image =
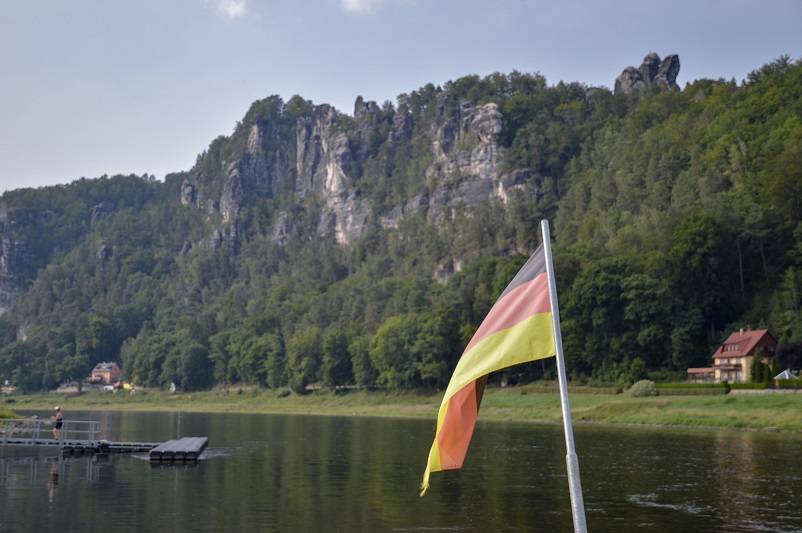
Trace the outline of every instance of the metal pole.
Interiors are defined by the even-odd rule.
[[[566,458],[574,529],[575,533],[586,533],[587,531],[579,470],[578,458],[575,452],[569,403],[567,389],[567,384],[559,318],[559,312],[550,243],[550,235],[548,221],[544,219],[541,223],[543,241],[546,263],[555,345],[562,413],[563,418],[567,453]]]

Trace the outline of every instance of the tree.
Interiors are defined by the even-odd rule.
[[[286,357],[284,344],[280,334],[267,334],[268,338],[267,350],[266,369],[267,375],[266,379],[268,387],[276,389],[286,384],[286,380],[285,361]]]
[[[78,352],[86,355],[90,364],[95,364],[117,358],[119,351],[119,340],[112,324],[110,320],[104,316],[94,315],[90,315],[87,325],[78,339],[76,349]]]
[[[777,333],[781,342],[793,341],[802,337],[802,299],[802,276],[799,269],[792,266],[784,272],[780,283],[775,292],[772,304],[772,321],[774,325],[771,330]]]
[[[352,340],[348,347],[351,358],[354,377],[357,386],[363,388],[373,388],[376,384],[378,373],[372,363],[369,350],[370,346],[370,336],[366,335],[361,335]]]
[[[70,356],[65,356],[57,370],[58,379],[63,382],[77,381],[80,382],[89,376],[92,368],[88,358],[85,354],[77,354]]]
[[[352,383],[354,378],[351,358],[348,349],[348,345],[350,341],[348,334],[344,331],[340,329],[334,329],[327,334],[324,340],[323,347],[323,351],[322,372],[323,382],[327,387],[334,388]]]
[[[750,381],[753,383],[759,383],[763,382],[762,363],[759,357],[753,357],[750,367]]]
[[[229,384],[234,382],[234,376],[230,373],[229,369],[231,357],[228,347],[230,340],[230,330],[225,330],[215,334],[209,338],[209,359],[211,366],[211,376],[214,383],[221,384]]]
[[[181,343],[180,348],[181,365],[180,372],[180,386],[187,391],[192,391],[206,389],[211,385],[211,378],[209,361],[207,348],[202,344],[194,340],[188,339]]]
[[[422,324],[414,342],[410,349],[410,357],[415,363],[415,369],[421,385],[431,388],[443,387],[447,385],[460,353],[459,331],[453,313],[450,309],[443,308],[434,313],[425,313],[422,318]]]
[[[628,375],[628,380],[632,383],[636,383],[647,378],[647,371],[645,362],[639,357],[635,357],[632,361],[629,368]]]
[[[673,245],[670,252],[670,269],[673,273],[672,282],[674,289],[686,306],[699,308],[705,320],[714,328],[727,322],[731,315],[730,296],[733,291],[729,290],[732,286],[729,276],[737,270],[735,261],[729,261],[730,248],[725,246],[721,230],[712,215],[705,213],[696,213],[685,217],[676,228],[672,237]]]
[[[792,371],[799,372],[802,368],[802,342],[794,342],[778,346],[776,357],[779,367],[783,369],[791,369]]]
[[[389,317],[378,329],[370,344],[369,352],[371,361],[378,372],[377,383],[382,387],[393,390],[412,388],[420,385],[414,359],[411,355],[412,349],[420,330],[421,316],[415,313]]]
[[[321,329],[315,326],[307,326],[296,331],[287,344],[287,370],[289,386],[296,392],[301,393],[305,392],[306,386],[319,380],[323,339]]]
[[[624,311],[626,304],[622,296],[621,288],[628,274],[627,266],[622,260],[603,259],[593,262],[577,276],[566,301],[563,313],[565,324],[564,331],[570,336],[566,341],[566,353],[578,358],[574,367],[579,371],[592,372],[594,368],[601,368],[604,364],[621,363],[630,353],[622,343],[624,330]]]

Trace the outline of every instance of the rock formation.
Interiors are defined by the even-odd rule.
[[[8,238],[3,238],[0,242],[0,315],[8,311],[13,303],[19,296],[22,289],[20,280],[15,276],[15,272],[25,260],[26,254],[26,248],[24,243]]]
[[[675,54],[668,55],[663,61],[656,53],[650,53],[644,59],[640,67],[636,68],[631,66],[627,67],[615,81],[614,92],[618,94],[642,93],[648,86],[655,85],[665,88],[677,88],[676,80],[680,67],[679,57]]]
[[[482,105],[461,101],[448,90],[439,93],[433,118],[422,119],[410,113],[399,114],[391,107],[356,98],[353,117],[344,116],[327,104],[311,107],[293,115],[258,111],[229,139],[221,139],[214,152],[181,181],[176,200],[185,208],[201,210],[207,222],[216,224],[204,237],[186,238],[177,254],[186,255],[203,248],[224,248],[232,265],[241,248],[246,222],[241,219],[249,206],[291,192],[299,208],[316,214],[316,232],[346,246],[355,243],[373,223],[396,229],[405,216],[421,215],[436,223],[489,201],[508,202],[517,194],[537,195],[543,177],[530,169],[518,169],[502,174],[499,169],[503,116],[494,102]],[[419,180],[426,183],[425,191],[406,199],[402,205],[384,206],[382,213],[376,213],[371,196],[360,188],[367,165],[382,165],[381,158],[391,162],[399,149],[407,150],[414,133],[429,141],[430,159]],[[10,207],[0,197],[0,313],[9,308],[21,293],[28,264],[26,243],[18,240]],[[284,246],[298,224],[296,211],[286,210],[267,213],[272,226],[264,229],[267,237]],[[97,203],[88,208],[88,230],[98,233],[102,220],[114,211],[110,204]],[[96,260],[106,261],[113,257],[115,243],[98,234],[94,252]],[[52,214],[40,213],[43,225]],[[270,205],[288,205],[281,201]],[[416,119],[429,122],[416,124]]]
[[[5,198],[0,197],[0,316],[8,311],[19,296],[24,285],[24,280],[19,278],[18,273],[22,271],[28,259],[27,244],[16,237],[16,222],[9,220],[9,214],[12,210]]]
[[[350,245],[363,234],[374,214],[370,198],[363,195],[356,184],[361,176],[363,166],[378,145],[391,154],[401,142],[411,139],[413,128],[412,118],[358,97],[355,103],[353,121],[339,114],[336,109],[326,104],[317,106],[310,116],[298,119],[293,132],[269,120],[257,120],[250,125],[246,151],[241,158],[224,164],[217,179],[222,180],[222,193],[217,205],[223,223],[206,245],[228,244],[232,253],[236,253],[238,231],[237,222],[242,206],[256,198],[276,195],[281,188],[291,186],[301,201],[313,195],[323,201],[317,229],[320,234],[331,235],[339,244]],[[433,185],[427,193],[413,198],[382,216],[380,222],[386,228],[397,227],[402,217],[421,210],[434,221],[458,207],[473,207],[493,199],[506,202],[518,191],[534,185],[535,193],[542,177],[524,168],[501,176],[498,167],[502,115],[495,103],[477,106],[470,102],[459,102],[451,92],[445,90],[438,98],[435,117],[428,126],[431,143],[432,162],[425,175]],[[284,244],[295,224],[290,213],[281,212],[276,215],[271,234],[274,241]],[[185,181],[181,188],[181,204],[200,206],[205,193],[197,184],[204,181],[199,175],[193,182]]]

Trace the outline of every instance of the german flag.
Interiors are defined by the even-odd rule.
[[[423,496],[429,486],[430,472],[461,468],[475,425],[488,374],[507,367],[556,355],[545,251],[542,244],[519,271],[495,303],[465,349],[456,367],[439,409],[435,439],[431,448],[421,487]]]

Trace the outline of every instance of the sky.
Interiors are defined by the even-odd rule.
[[[124,174],[151,175],[160,180],[168,173],[190,170],[197,158],[218,135],[230,135],[253,102],[277,94],[286,101],[296,94],[317,105],[326,103],[351,116],[357,96],[380,104],[429,84],[441,85],[464,76],[517,72],[542,74],[551,86],[563,81],[612,88],[616,77],[628,66],[639,66],[648,53],[679,55],[681,66],[677,81],[680,86],[701,78],[744,80],[750,72],[785,54],[797,61],[802,55],[802,0],[674,0],[667,2],[640,0],[275,0],[13,0],[0,6],[0,191],[69,183],[77,179]]]

